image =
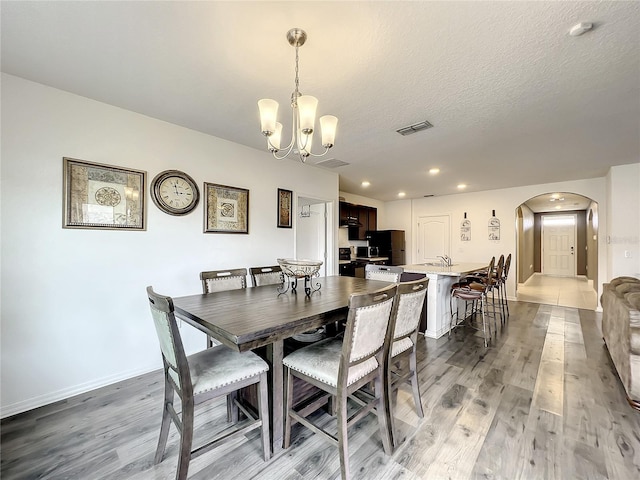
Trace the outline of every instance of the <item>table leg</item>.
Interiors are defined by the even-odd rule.
[[[270,367],[269,374],[269,387],[270,425],[272,448],[274,454],[282,450],[283,444],[284,410],[283,399],[284,387],[283,364],[284,348],[283,340],[279,340],[267,346],[266,356]]]

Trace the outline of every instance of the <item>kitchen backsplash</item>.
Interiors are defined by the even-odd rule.
[[[348,240],[348,228],[338,228],[338,247],[354,247],[352,250],[355,252],[355,247],[359,246],[368,246],[368,241],[364,240],[365,241],[357,240]]]

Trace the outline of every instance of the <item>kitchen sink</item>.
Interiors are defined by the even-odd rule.
[[[428,262],[423,264],[426,266],[436,266],[440,267],[443,266],[442,262]],[[458,265],[457,263],[453,263],[450,265],[444,265],[447,266],[454,266]]]

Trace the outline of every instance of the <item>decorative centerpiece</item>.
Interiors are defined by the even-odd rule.
[[[318,277],[320,268],[324,261],[298,259],[277,259],[283,273],[286,278],[282,285],[278,289],[279,294],[286,293],[290,286],[292,293],[297,293],[297,282],[299,278],[304,278],[304,287],[306,295],[310,296],[312,292],[317,291],[321,288],[321,284],[316,281],[315,284],[312,280],[313,277]]]

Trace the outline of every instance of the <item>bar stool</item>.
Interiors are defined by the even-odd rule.
[[[174,312],[173,300],[169,297],[159,295],[153,291],[152,287],[147,287],[147,295],[163,358],[165,387],[162,418],[159,438],[154,461],[155,464],[162,462],[172,420],[180,435],[180,442],[176,480],[183,480],[187,478],[190,460],[216,447],[225,441],[237,438],[256,428],[260,428],[262,444],[262,455],[265,461],[270,459],[267,377],[268,365],[262,359],[252,352],[238,353],[222,345],[210,348],[189,356],[185,354]],[[251,409],[238,400],[234,400],[235,405],[243,411],[249,420],[232,431],[225,430],[207,443],[193,450],[194,407],[202,402],[230,394],[250,385],[258,385],[258,415],[254,415]],[[176,394],[180,401],[181,413],[176,412],[173,404]]]
[[[247,270],[244,268],[233,269],[210,271],[204,271],[200,273],[200,281],[201,279],[204,294],[246,288],[246,280]],[[207,349],[221,343],[207,335]]]
[[[293,422],[298,422],[338,447],[342,480],[349,480],[348,427],[365,417],[369,412],[376,411],[385,454],[391,455],[393,450],[388,399],[387,363],[393,330],[392,315],[397,288],[394,284],[373,293],[351,294],[344,340],[336,337],[321,341],[295,351],[284,358],[286,384],[285,391],[285,404],[286,412],[284,432],[284,449],[289,448],[291,441],[291,430]],[[334,429],[328,430],[308,417],[325,404],[332,396],[337,402],[337,436]],[[299,405],[293,405],[293,382],[294,376],[321,390],[317,396]],[[374,381],[374,395],[371,399],[365,394],[356,396],[357,391]],[[354,412],[347,408],[347,399],[360,408]]]
[[[449,329],[449,339],[452,330],[463,324],[465,324],[479,331],[479,327],[474,326],[472,322],[473,317],[480,313],[482,321],[482,328],[485,348],[488,347],[488,342],[491,336],[491,332],[490,323],[487,322],[487,317],[491,316],[487,308],[489,301],[488,294],[494,282],[493,276],[489,274],[485,282],[480,282],[472,280],[468,283],[457,283],[452,286],[450,298],[451,317]],[[460,316],[459,307],[460,300],[465,302],[464,313],[462,317]],[[492,272],[494,267],[495,258],[492,258],[489,264],[488,272]],[[494,321],[494,325],[496,325],[496,315],[495,302],[491,302],[492,306]],[[471,310],[469,313],[468,306],[471,303]],[[456,306],[455,311],[453,304],[455,300]]]

